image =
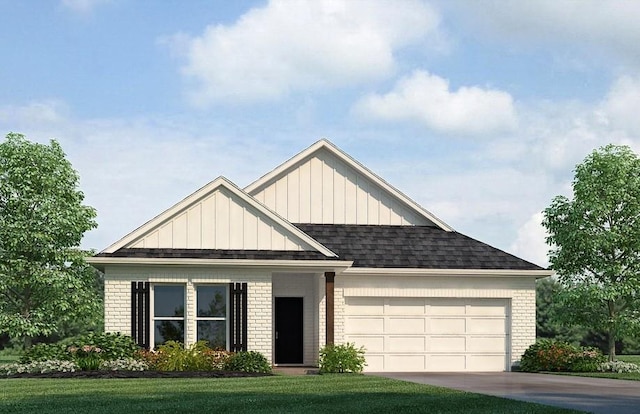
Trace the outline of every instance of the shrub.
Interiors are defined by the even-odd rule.
[[[53,344],[48,344],[41,343],[32,346],[26,350],[20,359],[21,363],[25,364],[38,361],[57,360],[71,360],[72,356],[66,351],[66,346],[57,343]]]
[[[144,361],[132,358],[124,358],[120,359],[105,361],[101,362],[100,369],[104,370],[119,371],[144,371],[150,368],[149,367],[148,364]]]
[[[271,373],[272,369],[270,364],[263,354],[255,351],[242,351],[231,355],[224,365],[224,370],[255,373]]]
[[[621,361],[614,361],[612,362],[604,362],[599,365],[597,370],[601,372],[629,373],[640,373],[640,367],[638,364],[625,362]]]
[[[364,347],[356,348],[355,344],[349,343],[342,345],[327,345],[320,350],[319,367],[319,373],[361,373],[366,364]]]
[[[131,336],[120,334],[122,333],[91,333],[60,341],[60,343],[66,345],[67,348],[72,347],[81,348],[88,345],[96,347],[101,349],[101,359],[106,360],[111,360],[125,358],[133,358],[136,352],[140,349]]]
[[[101,364],[103,351],[101,348],[91,345],[85,345],[79,348],[74,346],[67,347],[67,352],[71,354],[73,360],[81,370],[85,371],[90,370],[98,370]]]
[[[526,350],[522,357],[520,364],[520,370],[529,372],[550,371],[564,371],[587,372],[596,371],[600,363],[604,362],[605,358],[600,351],[594,348],[585,348],[572,345],[565,342],[548,339],[540,339]]]
[[[199,341],[186,349],[181,343],[174,341],[168,341],[167,343],[160,345],[156,351],[140,351],[136,355],[147,363],[151,369],[166,371],[204,371],[221,370],[229,357],[230,353],[224,350],[214,350],[209,348],[206,341]]]

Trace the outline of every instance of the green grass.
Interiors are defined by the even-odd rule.
[[[617,358],[619,360],[626,362],[636,363],[636,364],[640,365],[640,355],[618,355]]]
[[[325,375],[321,376],[280,376],[256,378],[202,379],[0,379],[0,412],[52,414],[56,413],[148,413],[163,412],[178,413],[209,412],[250,413],[282,413],[286,412],[307,413],[363,413],[483,413],[544,414],[577,413],[570,410],[429,386],[376,377],[353,375]]]

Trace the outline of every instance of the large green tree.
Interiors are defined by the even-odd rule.
[[[634,335],[640,331],[640,160],[632,150],[625,146],[608,145],[593,152],[576,168],[573,183],[573,200],[563,196],[556,196],[551,205],[544,212],[543,224],[549,235],[546,241],[553,247],[549,255],[551,264],[564,288],[559,301],[564,310],[559,316],[567,323],[581,325],[606,334],[610,360],[615,360],[615,341],[626,335]]]
[[[75,319],[83,319],[100,311],[100,299],[93,287],[96,273],[88,269],[84,259],[87,254],[79,249],[83,234],[96,226],[94,209],[83,204],[84,195],[78,188],[79,177],[68,160],[59,144],[53,140],[47,145],[28,141],[23,135],[10,133],[0,145],[0,333],[6,333],[13,338],[23,338],[25,347],[30,346],[32,337],[52,334],[64,324]]]

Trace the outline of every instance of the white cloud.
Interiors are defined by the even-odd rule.
[[[620,58],[624,61],[636,65],[640,64],[640,57],[637,46],[640,41],[640,26],[637,19],[640,14],[640,2],[633,1],[570,0],[508,1],[489,0],[480,2],[457,2],[457,9],[465,18],[465,24],[478,25],[486,32],[506,41],[552,42],[555,49],[559,45],[579,48],[584,54],[600,60],[603,54]],[[570,59],[569,64],[575,65],[575,60]]]
[[[506,92],[494,89],[486,89],[475,86],[465,87],[452,91],[447,79],[418,70],[409,76],[399,80],[392,91],[382,95],[371,94],[361,99],[354,107],[355,113],[365,117],[387,121],[400,121],[419,122],[436,131],[455,134],[485,134],[513,130],[518,123],[512,97]]]
[[[615,81],[610,90],[607,96],[602,103],[600,115],[602,116],[601,121],[610,125],[612,128],[625,131],[626,133],[640,139],[640,118],[639,114],[640,106],[640,78],[635,78],[627,76],[622,76]]]
[[[541,266],[548,267],[549,263],[547,254],[550,248],[546,243],[547,232],[542,225],[543,214],[540,212],[534,214],[518,229],[516,239],[510,247],[510,251],[514,254]]]
[[[415,0],[397,1],[386,0],[360,1],[334,0],[271,0],[265,7],[251,9],[231,25],[215,25],[207,27],[202,35],[190,38],[184,34],[174,36],[173,52],[181,50],[187,60],[181,71],[194,84],[190,94],[195,104],[205,105],[217,101],[261,101],[277,99],[290,93],[358,84],[387,77],[396,69],[395,52],[404,46],[412,44],[437,31],[440,16],[428,5]]]

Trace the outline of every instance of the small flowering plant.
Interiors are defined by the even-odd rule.
[[[71,355],[73,360],[80,369],[84,371],[91,370],[98,370],[100,367],[102,359],[101,357],[102,349],[96,346],[90,345],[85,345],[81,347],[71,346],[66,349]]]

